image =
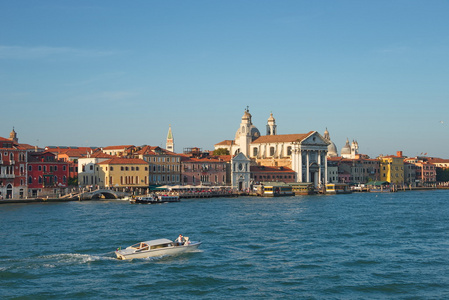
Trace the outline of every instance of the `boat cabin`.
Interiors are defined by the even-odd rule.
[[[315,190],[314,184],[313,183],[303,182],[297,182],[295,183],[289,183],[289,184],[292,188],[292,193],[293,191],[295,195],[311,195],[316,193]]]
[[[265,183],[261,183],[261,185],[256,187],[258,195],[266,197],[288,196],[290,196],[294,195],[294,192],[292,192],[292,186],[289,185],[282,182],[263,182]]]
[[[326,193],[329,194],[347,194],[352,193],[352,192],[348,184],[342,183],[332,183],[330,184],[326,184]]]
[[[167,239],[159,239],[145,242],[141,242],[131,246],[129,247],[135,249],[138,251],[142,251],[151,250],[169,247],[173,247],[174,246],[173,242]]]

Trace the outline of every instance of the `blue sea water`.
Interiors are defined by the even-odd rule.
[[[368,193],[327,196],[306,196],[271,198],[244,197],[232,198],[186,199],[180,202],[155,205],[132,205],[123,201],[101,201],[0,205],[0,297],[8,299],[54,299],[183,298],[225,299],[256,298],[348,299],[449,299],[449,191],[414,191],[382,194]],[[175,256],[124,261],[115,259],[113,250],[144,240],[160,238],[176,238],[179,233],[203,242],[198,251]]]

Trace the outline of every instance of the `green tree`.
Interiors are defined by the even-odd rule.
[[[228,155],[230,154],[228,149],[222,148],[217,148],[219,149],[215,149],[213,152],[213,155]]]
[[[445,182],[449,181],[449,169],[437,168],[436,169],[436,178],[437,182]]]

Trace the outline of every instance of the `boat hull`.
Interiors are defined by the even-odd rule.
[[[202,242],[192,242],[186,246],[174,246],[157,249],[150,250],[146,251],[130,253],[127,253],[127,249],[123,250],[119,250],[115,251],[115,253],[118,259],[124,260],[144,258],[152,257],[156,257],[170,255],[176,255],[182,253],[191,252],[198,249]]]

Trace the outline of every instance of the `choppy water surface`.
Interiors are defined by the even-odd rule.
[[[274,199],[246,197],[185,200],[179,203],[155,205],[133,205],[120,201],[111,201],[0,205],[0,295],[7,298],[34,299],[68,298],[73,299],[120,298],[257,298],[283,298],[334,299],[363,298],[449,299],[449,191],[416,191],[390,194],[361,194],[326,196],[287,197]],[[176,256],[128,261],[115,260],[113,252],[118,246],[125,246],[144,240],[159,238],[175,238],[180,233],[203,242],[199,251]]]

